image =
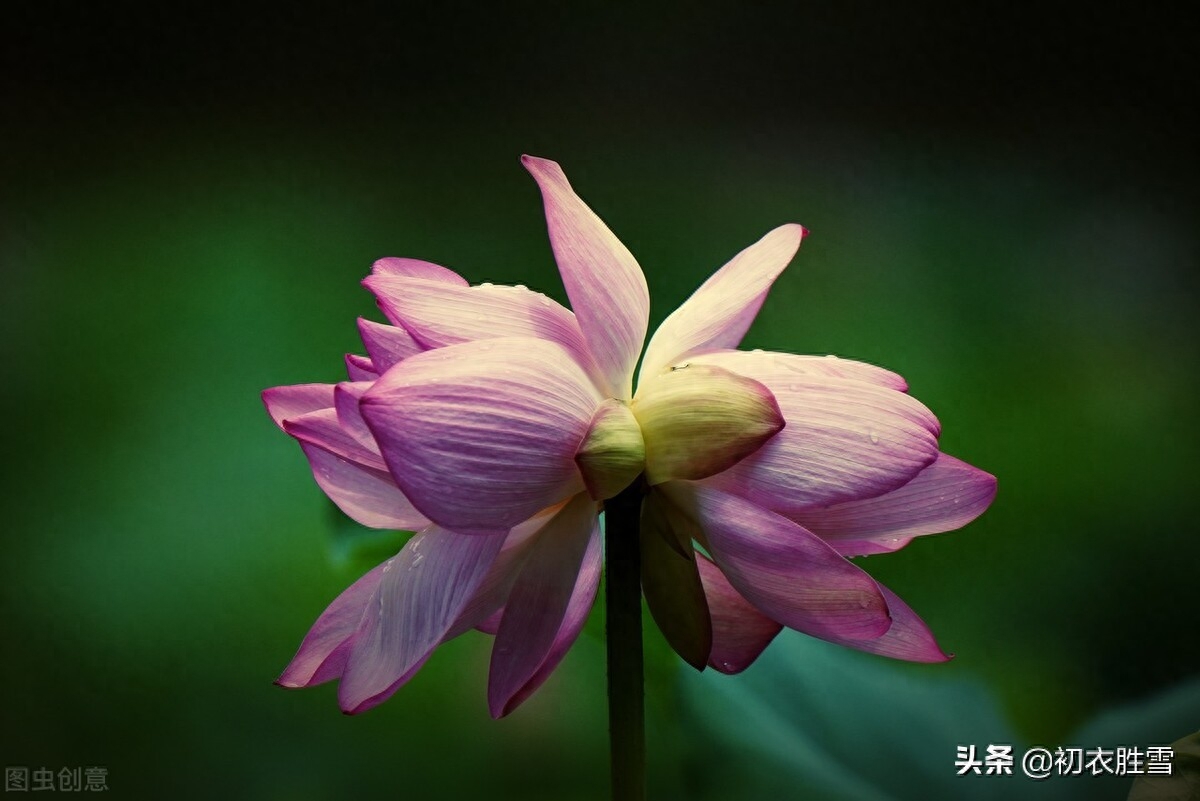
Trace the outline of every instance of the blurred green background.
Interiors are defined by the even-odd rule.
[[[925,616],[955,661],[918,668],[784,637],[743,677],[692,676],[650,630],[649,781],[657,798],[1023,798],[1035,785],[954,777],[955,744],[1163,745],[1200,728],[1197,580],[1197,157],[1192,141],[1198,72],[1186,23],[1142,11],[1078,16],[1064,8],[809,6],[753,12],[723,4],[665,4],[624,14],[602,5],[386,8],[48,3],[7,6],[0,120],[0,351],[5,365],[2,602],[3,764],[11,767],[105,766],[116,798],[605,798],[607,755],[600,612],[546,687],[507,720],[491,722],[484,702],[489,638],[473,633],[442,648],[415,680],[385,705],[356,719],[338,713],[333,686],[288,693],[270,684],[325,604],[400,542],[395,534],[365,535],[338,519],[313,482],[298,447],[269,423],[257,395],[269,385],[338,380],[358,315],[381,319],[359,281],[377,256],[413,256],[449,265],[475,282],[523,283],[566,301],[547,243],[539,195],[516,159],[523,152],[554,158],[645,268],[656,323],[733,254],[781,222],[800,221],[813,232],[771,295],[744,345],[869,360],[900,372],[943,422],[943,449],[999,476],[995,506],[970,527],[864,563]],[[1107,777],[1036,786],[1057,797],[1124,798],[1129,780]]]

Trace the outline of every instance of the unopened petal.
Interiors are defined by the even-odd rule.
[[[439,525],[458,532],[504,531],[584,488],[573,458],[601,399],[590,379],[561,347],[540,339],[497,339],[464,343],[419,354],[396,365],[362,398],[359,407],[398,485],[420,511]]]
[[[600,404],[576,456],[576,461],[591,496],[599,501],[615,496],[641,474],[645,465],[645,446],[638,422],[627,404],[621,400],[609,399]]]
[[[595,502],[582,492],[571,500],[539,534],[507,601],[493,648],[489,678],[488,699],[491,715],[496,718],[506,715],[550,673],[543,668],[549,660],[551,671],[576,637],[593,599],[599,570],[598,521]],[[588,575],[580,588],[580,573],[586,565]],[[590,551],[593,559],[585,558]]]
[[[758,450],[784,427],[784,418],[770,390],[759,382],[717,367],[706,365],[685,365],[656,376],[640,388],[631,408],[640,425],[645,443],[647,481],[654,484],[673,479],[700,479],[723,471]]]
[[[938,455],[937,460],[901,488],[876,497],[797,512],[791,517],[831,544],[843,555],[854,556],[890,552],[903,547],[914,537],[951,531],[966,525],[988,508],[996,494],[996,477],[944,453]]]
[[[280,429],[284,428],[283,424],[285,420],[303,415],[313,411],[334,407],[334,384],[307,384],[274,387],[263,391],[262,399],[269,414]]]
[[[385,563],[378,586],[369,601],[339,687],[339,704],[348,713],[361,712],[365,704],[381,700],[381,694],[394,692],[398,681],[411,675],[441,641],[486,574],[502,545],[506,535],[463,536],[432,527],[415,535],[393,559]]]
[[[306,635],[297,653],[276,682],[282,686],[292,688],[311,686],[339,677],[343,670],[348,649],[342,647],[356,631],[368,602],[378,586],[385,565],[381,564],[372,569],[339,595],[322,613]]]
[[[669,364],[701,351],[737,347],[760,309],[773,282],[793,258],[806,232],[801,225],[787,224],[772,230],[759,241],[743,250],[713,275],[659,326],[648,345],[639,378],[639,384]]]
[[[649,298],[645,278],[640,267],[628,250],[593,211],[576,195],[559,165],[555,162],[524,155],[521,161],[537,182],[543,197],[550,241],[570,302],[605,384],[602,388],[612,397],[627,399],[631,396],[633,371],[645,339],[649,313]]]
[[[710,559],[698,554],[696,560],[712,621],[712,646],[708,663],[718,671],[728,674],[739,673],[749,667],[782,629],[782,625],[763,614],[738,593],[721,571]]]
[[[735,496],[694,484],[673,481],[661,487],[682,513],[692,516],[703,529],[713,558],[734,588],[765,615],[787,626],[821,638],[872,639],[884,633],[890,625],[886,602],[873,579],[813,534],[792,521]]]

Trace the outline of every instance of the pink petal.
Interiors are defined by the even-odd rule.
[[[379,374],[372,361],[368,358],[360,355],[352,354],[345,354],[345,363],[348,377],[352,381],[372,381],[378,378]]]
[[[468,282],[452,270],[433,263],[421,260],[408,258],[387,257],[377,260],[372,266],[372,274],[378,276],[384,275],[416,278],[466,286]]]
[[[737,347],[760,309],[772,284],[795,255],[806,232],[801,225],[787,224],[772,230],[756,243],[743,250],[711,277],[659,326],[648,345],[639,378],[639,384],[673,362],[685,359],[692,354],[708,350]]]
[[[383,324],[360,318],[358,324],[360,335],[374,368],[381,374],[398,362],[424,350],[403,327]]]
[[[505,337],[525,337],[549,340],[564,346],[586,370],[591,360],[583,335],[573,313],[546,296],[521,286],[499,286],[488,284],[470,287],[443,282],[387,275],[376,275],[365,280],[364,284],[376,294],[380,305],[390,320],[404,327],[423,349],[438,348],[469,341]]]
[[[394,558],[385,563],[378,586],[368,602],[339,686],[339,702],[343,710],[352,714],[381,701],[413,673],[441,641],[486,574],[504,541],[504,534],[468,537],[431,527],[415,535]]]
[[[277,425],[282,429],[284,421],[316,410],[334,407],[334,384],[306,384],[274,387],[263,391],[262,398],[269,414]]]
[[[871,640],[861,640],[829,636],[823,637],[828,641],[866,652],[897,659],[916,662],[931,663],[948,661],[953,657],[941,649],[927,625],[915,612],[888,588],[878,585],[887,603],[893,625],[881,637]]]
[[[489,709],[494,719],[506,715],[538,687],[558,663],[575,639],[592,605],[599,574],[599,533],[596,503],[582,493],[572,499],[538,535],[527,561],[510,594],[493,647],[488,692]]]
[[[325,609],[306,635],[297,653],[276,682],[282,686],[292,688],[312,686],[339,677],[344,667],[348,649],[340,648],[356,631],[368,601],[378,586],[385,565],[381,564],[370,571],[344,591]]]
[[[822,638],[872,639],[880,635],[890,627],[886,602],[873,579],[819,538],[792,521],[735,496],[687,482],[669,482],[660,486],[673,503],[699,523],[707,540],[712,557],[735,589],[765,615],[791,628]]]
[[[866,363],[834,356],[817,356],[758,350],[751,351],[719,350],[696,354],[685,359],[690,364],[709,364],[745,374],[774,376],[776,381],[785,381],[793,375],[852,379],[864,381],[903,392],[908,388],[905,379],[898,374],[877,366]]]
[[[701,554],[697,554],[696,560],[712,620],[713,642],[708,664],[722,673],[731,674],[739,673],[751,665],[782,628],[780,624],[760,612],[737,592],[714,563]]]
[[[906,394],[863,381],[763,369],[751,357],[733,370],[763,383],[772,392],[786,420],[786,427],[754,453],[724,472],[705,480],[713,486],[742,496],[762,506],[788,515],[808,508],[876,496],[903,486],[937,458],[938,421],[926,407]]]
[[[339,426],[365,448],[373,453],[377,453],[377,447],[370,431],[361,415],[359,404],[361,398],[374,382],[342,382],[335,387],[334,402],[337,421]]]
[[[362,525],[374,528],[400,530],[415,530],[427,526],[430,522],[417,511],[395,484],[390,474],[358,464],[336,455],[318,446],[301,441],[301,446],[310,464],[316,481],[329,498],[347,515]]]
[[[906,545],[913,537],[950,531],[964,526],[976,518],[991,504],[996,492],[996,477],[945,454],[939,454],[936,461],[899,489],[872,498],[805,510],[791,515],[795,520],[831,544],[843,555],[856,556],[894,551]]]
[[[362,399],[359,406],[398,485],[420,511],[440,525],[463,533],[504,531],[584,488],[573,457],[601,399],[590,379],[561,347],[541,339],[497,339],[463,343],[415,355],[393,367]]]
[[[383,472],[387,467],[382,457],[372,448],[365,446],[340,424],[336,409],[323,409],[284,421],[284,430],[301,442],[315,445],[333,454],[364,467]],[[338,396],[335,391],[335,403]]]
[[[636,260],[596,214],[576,195],[559,165],[555,162],[526,155],[521,161],[538,184],[543,197],[550,240],[564,284],[588,346],[604,380],[605,395],[625,400],[631,397],[633,371],[644,341],[648,322],[649,298],[645,278]]]

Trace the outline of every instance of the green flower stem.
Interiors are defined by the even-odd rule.
[[[643,483],[639,480],[605,503],[606,634],[612,794],[613,801],[642,801],[645,797],[645,762],[643,648],[642,644],[639,528]]]

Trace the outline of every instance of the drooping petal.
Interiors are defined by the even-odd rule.
[[[881,637],[870,640],[859,640],[830,636],[824,638],[831,642],[878,655],[907,661],[929,663],[949,661],[953,657],[941,649],[929,628],[919,616],[893,592],[882,585],[878,585],[887,603],[893,624]]]
[[[367,604],[376,589],[383,574],[385,563],[375,567],[339,595],[322,613],[306,635],[297,653],[276,681],[279,685],[290,688],[313,686],[340,676],[344,667],[348,649],[341,647],[356,631]]]
[[[641,428],[645,444],[647,480],[653,485],[671,479],[701,479],[725,470],[758,450],[784,427],[784,417],[770,390],[759,382],[718,367],[698,365],[685,366],[657,375],[640,387],[631,407]]]
[[[469,283],[454,271],[433,263],[417,259],[393,257],[385,257],[374,262],[372,266],[372,274],[379,276],[383,275],[415,278],[465,286]]]
[[[348,376],[351,381],[372,381],[378,378],[379,374],[370,358],[355,354],[345,354],[345,364]]]
[[[781,624],[764,615],[738,593],[715,564],[702,554],[697,554],[696,560],[712,621],[712,646],[708,664],[722,673],[733,674],[741,672],[751,665],[782,628]]]
[[[482,285],[469,287],[452,283],[391,275],[376,275],[365,279],[364,284],[374,293],[388,318],[408,331],[422,349],[437,348],[475,340],[508,337],[529,337],[556,342],[565,348],[585,370],[595,373],[587,345],[573,313],[548,297],[521,286]]]
[[[361,524],[373,528],[400,530],[416,530],[428,526],[429,520],[416,509],[396,485],[389,473],[364,466],[332,453],[321,447],[301,441],[301,446],[309,462],[316,481],[329,498],[347,515]]]
[[[334,385],[328,384],[313,383],[307,384],[274,387],[263,391],[262,399],[269,414],[278,427],[282,430],[284,421],[316,410],[334,407]]]
[[[754,376],[772,376],[775,381],[782,382],[792,375],[816,377],[822,376],[860,380],[903,392],[909,387],[903,377],[887,369],[863,362],[831,356],[817,356],[758,350],[748,351],[726,350],[704,352],[692,356],[685,360],[692,364],[708,364],[722,367],[731,371]]]
[[[385,563],[378,586],[368,602],[339,686],[339,704],[348,714],[362,711],[365,703],[382,701],[381,694],[394,692],[400,679],[406,679],[429,655],[440,642],[476,590],[503,544],[506,535],[464,537],[433,526],[415,535],[394,558]]]
[[[996,477],[942,452],[936,461],[899,489],[872,498],[805,510],[792,515],[795,520],[831,544],[843,555],[856,556],[889,552],[903,547],[914,537],[950,531],[962,527],[976,518],[990,505],[996,494]]]
[[[821,638],[870,639],[880,636],[891,625],[885,600],[873,579],[813,534],[792,521],[735,496],[696,484],[669,482],[660,487],[681,513],[691,516],[703,529],[713,559],[737,591],[767,616],[787,626]]]
[[[375,370],[381,374],[398,362],[425,349],[401,326],[381,324],[359,317],[358,328],[365,348]]]
[[[584,488],[573,458],[601,399],[590,379],[561,347],[541,339],[497,339],[463,343],[418,354],[396,365],[362,397],[359,407],[399,487],[423,514],[446,528],[463,533],[504,531]]]
[[[766,370],[750,358],[735,371],[761,382],[772,392],[787,422],[786,427],[753,454],[708,480],[714,487],[743,496],[757,504],[788,515],[809,508],[876,496],[903,486],[937,458],[939,426],[935,417],[924,405],[903,393],[860,380],[812,375],[800,375],[790,370]]]
[[[569,299],[592,355],[605,381],[603,388],[606,395],[627,401],[631,396],[633,371],[645,339],[649,313],[649,299],[646,281],[640,267],[628,250],[593,211],[576,195],[559,165],[555,162],[526,155],[521,160],[538,185],[543,197],[550,241]]]
[[[698,670],[702,670],[709,661],[714,645],[714,626],[697,566],[698,557],[690,537],[672,528],[669,514],[662,507],[664,500],[658,493],[651,493],[643,502],[639,536],[643,590],[649,610],[668,643],[684,660]]]
[[[591,605],[599,570],[599,536],[596,504],[583,492],[572,499],[538,535],[525,564],[509,596],[492,651],[488,693],[489,710],[495,719],[507,714],[550,673],[541,669],[549,662],[551,670],[575,638]],[[585,558],[592,551],[592,559]]]
[[[743,250],[713,275],[686,301],[663,322],[650,340],[639,376],[639,384],[671,363],[702,351],[737,347],[760,309],[772,284],[795,255],[807,230],[798,224],[787,224],[772,230],[756,243]]]

